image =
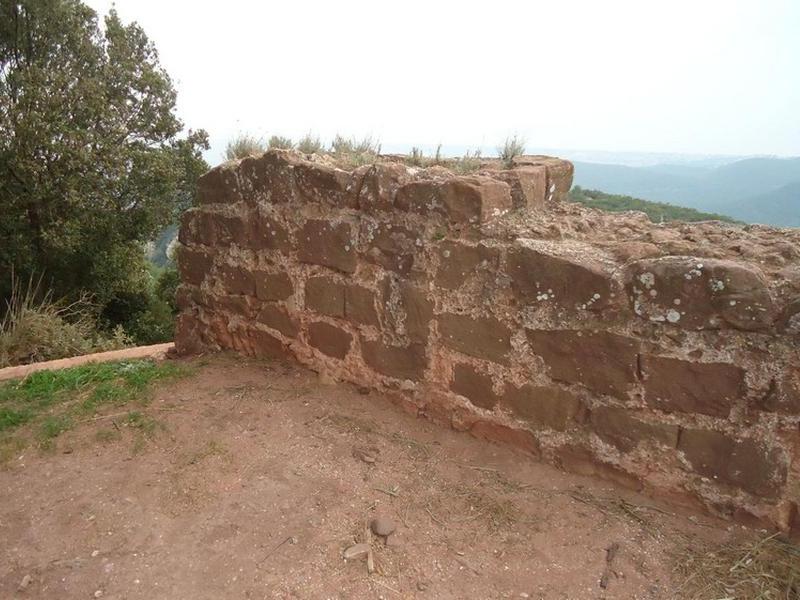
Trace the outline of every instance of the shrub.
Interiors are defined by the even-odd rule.
[[[268,144],[268,149],[290,149],[294,148],[294,142],[290,138],[274,135],[269,138]]]
[[[373,140],[371,136],[367,136],[358,141],[355,137],[348,138],[336,133],[330,149],[335,154],[348,155],[376,155],[380,153],[380,141]]]
[[[481,166],[481,151],[479,150],[472,152],[468,150],[462,157],[456,158],[452,169],[458,173],[470,173],[478,170]]]
[[[517,156],[523,155],[525,152],[525,139],[515,135],[510,138],[506,138],[505,142],[503,146],[498,146],[497,151],[502,162],[509,168],[513,165],[513,159]]]
[[[266,150],[263,139],[247,134],[241,134],[229,141],[226,147],[225,156],[227,160],[237,160],[262,153]]]
[[[121,327],[116,327],[110,334],[99,331],[94,316],[95,308],[86,297],[69,304],[54,302],[51,291],[41,292],[41,279],[35,281],[31,278],[26,285],[12,275],[11,294],[5,309],[5,313],[0,323],[0,367],[61,358],[94,352],[121,348],[130,345],[130,340]]]
[[[419,148],[415,146],[411,150],[406,158],[406,162],[411,165],[416,166],[423,166],[426,159],[423,151]]]
[[[306,154],[322,153],[324,147],[319,137],[314,135],[309,132],[296,144],[296,149]]]

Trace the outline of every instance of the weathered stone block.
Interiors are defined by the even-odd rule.
[[[499,251],[483,244],[471,245],[458,242],[447,241],[439,244],[438,252],[439,260],[439,266],[436,272],[436,285],[449,289],[458,289],[480,266],[492,271],[497,271],[499,260]]]
[[[562,431],[582,420],[585,409],[581,401],[571,393],[554,386],[536,386],[528,384],[518,388],[512,385],[508,385],[503,396],[503,403],[510,407],[515,416],[527,422],[529,426],[535,429],[547,428]]]
[[[334,317],[343,318],[345,315],[345,286],[328,277],[312,277],[307,280],[305,287],[305,307],[322,314]]]
[[[716,431],[693,429],[686,429],[681,432],[678,447],[696,472],[719,483],[736,487],[758,496],[773,497],[778,494],[786,478],[786,466],[781,453],[777,448],[767,448],[750,438],[735,439]]]
[[[388,223],[386,224],[379,224],[375,230],[371,232],[371,238],[365,259],[386,269],[402,274],[408,274],[412,269],[418,247],[419,235],[404,227]]]
[[[400,293],[402,305],[405,312],[405,329],[406,333],[412,340],[417,341],[426,342],[429,336],[429,324],[433,317],[433,303],[427,296],[424,290],[408,282],[401,282],[400,287]]]
[[[190,249],[186,247],[180,247],[178,251],[177,260],[178,269],[182,282],[198,286],[202,283],[209,272],[213,264],[213,256],[204,252]]]
[[[248,337],[252,349],[255,355],[261,357],[277,358],[281,359],[290,357],[291,355],[283,343],[280,339],[264,331],[256,329],[251,329],[248,333]]]
[[[507,326],[493,317],[485,317],[473,318],[469,316],[456,314],[443,314],[438,317],[439,329],[444,344],[448,347],[473,357],[484,359],[503,364],[508,364],[509,360],[507,355],[511,348],[510,339],[511,333]]]
[[[300,158],[292,151],[273,149],[259,156],[248,157],[242,160],[239,166],[239,176],[243,195],[245,200],[251,203],[262,202],[270,204],[282,204],[293,200],[295,196],[294,166],[301,162]]]
[[[411,180],[411,176],[406,166],[398,163],[376,163],[371,165],[365,165],[356,169],[353,174],[353,184],[358,200],[359,209],[372,213],[378,211],[393,211],[397,190]]]
[[[373,291],[367,288],[356,285],[348,285],[345,290],[345,317],[349,320],[355,323],[377,327],[380,325],[375,303],[375,295]]]
[[[248,335],[252,349],[256,356],[265,356],[269,358],[289,358],[291,355],[281,340],[266,332],[259,329],[251,329]]]
[[[280,332],[288,337],[296,337],[299,331],[299,324],[295,317],[289,314],[285,307],[272,303],[268,303],[263,305],[256,318],[261,323]]]
[[[497,394],[493,390],[493,385],[491,376],[482,373],[476,370],[472,365],[464,364],[455,364],[453,371],[453,378],[450,384],[450,390],[468,399],[473,405],[490,410],[496,405],[499,399]]]
[[[547,191],[547,171],[545,166],[526,166],[498,172],[492,175],[509,185],[514,209],[541,210],[546,207]]]
[[[506,183],[483,177],[465,177],[448,180],[442,184],[441,193],[441,201],[445,214],[452,223],[480,223],[487,222],[505,214],[513,208],[510,187]]]
[[[182,284],[177,287],[176,294],[176,306],[181,311],[192,308],[192,307],[205,305],[205,301],[203,293],[195,286],[186,284]]]
[[[485,177],[454,177],[444,181],[431,180],[415,181],[402,186],[397,190],[396,205],[401,209],[422,214],[442,214],[452,223],[477,223],[486,222],[505,214],[513,208],[510,186],[506,183]]]
[[[349,351],[352,341],[352,335],[348,332],[339,328],[324,322],[313,322],[308,325],[309,342],[312,346],[318,349],[325,354],[334,358],[344,359]]]
[[[262,271],[257,271],[252,274],[255,280],[256,292],[256,296],[259,300],[266,301],[279,301],[286,300],[293,295],[294,291],[293,284],[287,272],[279,272],[273,273]]]
[[[518,449],[537,457],[541,455],[539,443],[535,437],[531,432],[514,428],[489,420],[478,420],[472,424],[469,430],[470,434],[479,439],[510,446]]]
[[[513,163],[515,168],[536,167],[545,167],[547,174],[547,194],[546,199],[548,203],[557,202],[561,202],[567,199],[568,193],[572,186],[574,167],[572,163],[568,161],[553,157],[537,155],[524,155],[513,158]]]
[[[236,315],[247,317],[251,317],[254,311],[251,297],[246,295],[230,295],[226,294],[220,295],[213,295],[209,294],[206,298],[206,304],[215,311],[224,311]]]
[[[270,216],[257,211],[251,215],[252,220],[250,246],[256,249],[263,250],[276,250],[286,254],[292,250],[293,246],[287,228]]]
[[[744,370],[735,365],[727,363],[696,363],[673,358],[642,355],[642,369],[645,382],[645,401],[653,407],[669,412],[698,413],[721,417],[727,417],[734,402],[745,395]]]
[[[637,357],[640,343],[634,339],[603,331],[547,330],[526,330],[528,340],[534,352],[542,357],[549,369],[550,376],[555,380],[580,384],[599,393],[612,395],[625,398],[629,385],[637,381]]]
[[[335,223],[324,220],[309,220],[303,227],[298,242],[298,257],[301,262],[322,265],[348,273],[356,271],[356,256],[352,229],[350,224],[345,222]]]
[[[571,444],[565,444],[556,450],[555,459],[559,467],[566,471],[586,476],[598,477],[612,482],[620,486],[639,492],[643,487],[642,481],[632,474],[615,465],[604,461],[593,453],[591,449]]]
[[[581,249],[581,253],[564,251],[563,245],[520,238],[508,252],[508,273],[512,280],[512,287],[522,302],[545,305],[554,303],[558,305],[575,309],[600,310],[608,306],[612,299],[614,291],[611,275],[611,269],[588,254],[588,250]]]
[[[686,256],[668,256],[663,258],[645,259],[631,264],[626,273],[627,289],[635,313],[641,317],[656,322],[663,322],[687,329],[714,329],[729,327],[746,330],[762,330],[772,326],[777,312],[764,277],[757,267],[726,260],[704,259]]]
[[[376,371],[392,378],[418,381],[422,379],[427,365],[427,360],[424,344],[413,343],[408,346],[390,346],[379,340],[371,341],[361,337],[361,345],[363,357],[366,364]]]
[[[182,356],[198,354],[205,350],[205,346],[202,336],[203,327],[194,314],[183,312],[177,316],[176,320],[174,340],[176,353]]]
[[[234,215],[210,211],[204,208],[193,208],[184,212],[181,218],[181,227],[179,233],[179,241],[185,244],[200,244],[208,246],[229,246],[234,243],[243,246],[249,245],[250,231],[250,224],[238,214]]]
[[[238,294],[254,296],[256,288],[255,279],[253,273],[246,269],[241,267],[228,264],[224,264],[219,267],[218,272],[223,288],[230,294],[234,295]]]
[[[673,448],[677,446],[679,428],[675,425],[664,423],[652,423],[636,418],[635,413],[629,409],[609,406],[601,406],[591,410],[590,421],[592,429],[604,440],[615,446],[623,452],[632,451],[639,442],[653,442]]]
[[[351,173],[340,169],[325,165],[304,161],[295,165],[295,180],[298,191],[303,198],[311,202],[329,204],[334,206],[355,208],[357,204],[356,191],[351,188]]]
[[[198,178],[197,185],[196,201],[199,205],[214,204],[234,204],[242,199],[238,176],[234,165],[222,164],[210,170]]]

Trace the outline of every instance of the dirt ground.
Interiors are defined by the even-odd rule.
[[[314,373],[279,363],[220,356],[196,360],[197,370],[193,376],[161,387],[146,412],[158,423],[147,438],[118,425],[111,414],[62,435],[55,450],[46,453],[30,447],[0,471],[0,598],[218,599],[223,598],[648,598],[686,598],[673,569],[675,550],[691,535],[705,540],[729,537],[735,527],[698,515],[676,514],[653,500],[614,489],[601,481],[565,474],[506,449],[410,417],[377,393],[363,394],[350,385],[323,385]],[[398,528],[386,541],[370,535],[376,570],[370,575],[365,559],[343,560],[343,550],[367,539],[366,523],[375,516],[390,517]]]

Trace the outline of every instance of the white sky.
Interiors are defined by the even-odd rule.
[[[557,0],[517,2],[419,0],[383,1],[253,1],[115,0],[123,21],[137,20],[159,49],[161,61],[176,83],[180,115],[188,127],[207,129],[214,149],[209,158],[215,163],[227,139],[241,131],[264,135],[279,134],[297,138],[311,129],[325,139],[338,132],[348,135],[372,135],[382,141],[384,150],[401,150],[413,145],[478,147],[488,155],[507,134],[520,133],[531,147],[688,153],[800,155],[800,0]],[[103,15],[112,5],[108,0],[87,1]]]

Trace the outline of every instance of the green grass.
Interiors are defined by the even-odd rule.
[[[682,221],[689,222],[715,220],[732,223],[740,223],[730,217],[720,214],[703,212],[690,208],[665,203],[648,201],[628,196],[611,194],[595,190],[584,189],[575,185],[569,193],[569,200],[610,212],[619,212],[632,210],[644,212],[652,222]]]
[[[47,444],[82,421],[88,420],[106,408],[133,405],[143,408],[149,402],[154,384],[161,381],[174,380],[190,373],[189,367],[173,363],[144,360],[91,364],[62,370],[37,372],[24,379],[0,384],[0,434],[7,440],[27,425],[35,432],[41,446]],[[148,435],[155,431],[155,422],[141,411],[129,411],[125,424]]]

